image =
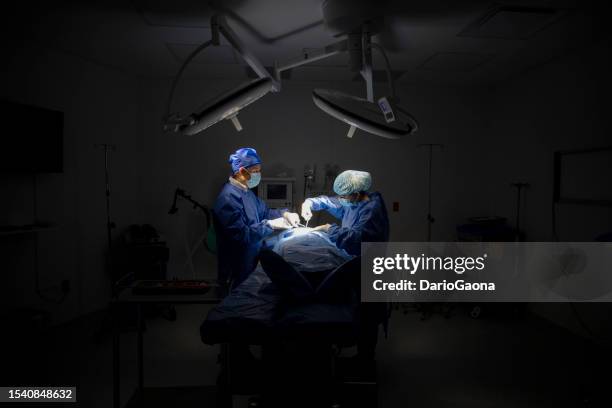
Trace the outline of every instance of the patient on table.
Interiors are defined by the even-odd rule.
[[[352,258],[347,252],[337,247],[328,237],[327,233],[320,231],[316,231],[312,228],[296,228],[282,232],[278,235],[277,240],[272,249],[278,254],[297,271],[304,274],[309,280],[314,280],[318,281],[324,277],[329,271],[333,270],[348,260]]]
[[[313,228],[295,228],[279,234],[278,240],[274,246],[273,251],[280,255],[295,269],[300,272],[311,272],[329,270],[334,269],[343,263],[352,258],[352,256],[337,247],[328,237],[327,233],[319,231],[314,231]]]

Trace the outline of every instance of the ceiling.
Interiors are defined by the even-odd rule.
[[[25,39],[79,56],[141,77],[165,78],[174,76],[186,56],[197,46],[210,38],[210,16],[224,12],[230,25],[251,51],[267,66],[297,57],[304,52],[338,41],[339,29],[329,20],[323,21],[322,0],[234,0],[216,1],[194,0],[131,0],[133,1],[54,2],[41,8],[14,11],[10,30],[3,40],[18,44]],[[462,0],[376,0],[335,0],[334,5],[350,4],[347,13],[377,16],[384,23],[382,30],[373,40],[386,47],[396,81],[421,82],[460,85],[490,84],[505,80],[532,67],[601,40],[606,27],[600,19],[604,12],[585,5],[590,2],[564,0],[502,1]],[[249,71],[241,57],[223,40],[221,46],[208,48],[195,59],[185,75],[194,78],[245,78]],[[348,69],[348,56],[343,54],[291,70],[286,77],[290,81],[355,81],[358,77]],[[374,60],[375,74],[383,77],[383,60],[375,53]]]

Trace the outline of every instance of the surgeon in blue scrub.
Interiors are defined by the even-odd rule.
[[[259,184],[261,177],[261,160],[254,148],[241,148],[229,156],[232,172],[228,181],[223,187],[214,204],[213,213],[217,238],[219,278],[225,282],[230,282],[233,287],[245,280],[256,267],[258,255],[264,238],[272,234],[274,230],[288,229],[297,226],[300,221],[298,214],[289,212],[285,209],[281,210],[271,209],[258,197],[250,190]]]
[[[321,196],[306,199],[302,205],[301,213],[303,218],[308,222],[312,216],[312,211],[325,210],[337,219],[341,220],[341,224],[327,224],[314,228],[327,232],[331,241],[335,243],[338,248],[343,249],[348,253],[356,256],[361,254],[361,242],[386,242],[389,238],[389,222],[384,200],[379,192],[369,192],[372,183],[371,176],[368,172],[353,170],[347,170],[338,175],[335,180],[333,187],[336,197]]]
[[[334,182],[333,189],[338,196],[334,197],[322,196],[306,199],[302,205],[301,213],[303,218],[308,221],[312,218],[312,211],[325,210],[333,216],[341,221],[341,225],[333,224],[325,224],[315,228],[328,233],[330,239],[338,247],[355,256],[361,255],[361,242],[387,242],[389,238],[389,221],[384,201],[380,193],[369,191],[372,183],[371,176],[368,172],[353,170],[347,170],[338,175]],[[351,360],[357,364],[356,369],[365,373],[372,372],[378,333],[378,326],[386,321],[388,314],[386,303],[368,303],[360,305],[360,326],[357,347],[357,355]]]

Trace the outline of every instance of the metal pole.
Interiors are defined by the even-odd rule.
[[[111,194],[110,187],[109,165],[108,160],[108,153],[109,145],[105,144],[104,146],[105,178],[106,201],[107,221],[107,232],[108,248],[110,252],[112,240],[112,234],[111,236],[113,225],[111,219],[110,194]]]
[[[143,397],[142,396],[142,392],[144,387],[143,350],[143,336],[144,324],[143,317],[142,304],[138,302],[137,307],[137,356],[138,378],[138,390],[140,395],[139,398]]]
[[[368,27],[366,25],[362,32],[361,52],[362,54],[362,68],[360,72],[366,83],[366,90],[367,100],[370,102],[374,102],[373,74],[372,63],[371,36]]]
[[[427,240],[429,242],[431,241],[432,233],[432,225],[435,221],[435,219],[431,213],[432,201],[432,179],[433,157],[433,148],[436,147],[443,148],[443,144],[421,144],[416,147],[428,147],[429,151],[428,162],[428,204],[427,221],[428,225]]]
[[[517,202],[516,221],[516,230],[518,236],[520,229],[520,213],[521,193],[521,186],[517,186]]]
[[[107,243],[108,256],[107,263],[107,270],[111,278],[111,296],[115,297],[115,282],[112,280],[114,277],[112,273],[112,231],[115,227],[114,223],[111,219],[111,189],[110,185],[109,156],[109,152],[114,151],[116,147],[114,145],[105,143],[103,144],[96,144],[94,147],[104,148],[104,162],[105,184],[106,215]]]
[[[112,322],[113,350],[113,408],[120,408],[120,386],[121,382],[120,377],[120,340],[118,316],[117,310],[118,306],[111,303],[110,309]]]
[[[429,158],[428,181],[428,212],[427,216],[428,222],[428,235],[427,239],[429,243],[431,240],[431,235],[432,223],[435,221],[431,214],[431,197],[432,177],[432,173],[433,151],[433,147],[431,144],[429,147]]]
[[[517,189],[517,206],[516,210],[515,231],[515,241],[521,241],[520,232],[520,215],[521,199],[521,195],[522,189],[528,187],[530,184],[523,182],[518,182],[510,184]]]

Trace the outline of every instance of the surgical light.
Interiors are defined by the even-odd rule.
[[[228,25],[223,16],[213,16],[211,20],[212,39],[197,47],[185,60],[174,79],[168,100],[166,112],[163,122],[164,131],[172,131],[188,135],[195,135],[223,120],[230,120],[237,131],[242,131],[242,126],[237,116],[242,109],[259,99],[271,91],[276,91],[280,90],[280,85],[257,59],[245,47]],[[201,108],[190,114],[185,116],[175,113],[171,113],[171,105],[175,90],[182,73],[195,56],[211,45],[216,46],[220,44],[219,38],[221,34],[259,77],[258,79],[248,82],[222,94],[204,104]]]
[[[231,121],[237,131],[241,131],[242,127],[237,116],[240,110],[264,96],[273,89],[273,82],[268,78],[259,78],[238,87],[215,98],[209,102],[199,111],[190,115],[188,123],[181,124],[177,130],[186,135],[195,135],[199,133],[218,122],[226,119]]]
[[[344,52],[349,53],[351,69],[359,72],[365,81],[366,87],[366,98],[350,95],[336,90],[326,89],[314,89],[312,93],[313,101],[317,107],[329,115],[349,125],[347,137],[352,138],[358,129],[377,136],[389,139],[398,139],[404,136],[412,134],[418,129],[418,123],[407,111],[400,106],[396,97],[391,67],[385,51],[380,45],[371,42],[372,34],[368,25],[364,24],[361,29],[348,33],[347,38],[318,50],[312,51],[283,65],[275,64],[275,76],[278,81],[283,70],[291,69]],[[377,50],[384,58],[389,88],[389,95],[381,97],[375,102],[372,69],[372,49]]]
[[[348,136],[350,139],[357,128],[380,137],[391,139],[398,139],[413,132],[417,127],[416,121],[408,114],[396,108],[395,120],[387,122],[385,115],[381,110],[378,104],[368,101],[368,100],[333,90],[325,89],[315,89],[312,93],[312,97],[316,106],[329,115],[350,125]]]
[[[390,64],[384,49],[380,45],[371,42],[373,24],[365,22],[359,28],[346,33],[346,38],[323,48],[305,53],[298,58],[283,64],[275,63],[273,77],[267,70],[244,46],[222,16],[213,16],[211,23],[212,38],[195,49],[184,62],[173,81],[163,122],[164,130],[177,132],[187,135],[195,135],[223,120],[230,120],[238,132],[243,128],[237,116],[241,110],[270,92],[278,92],[281,88],[281,72],[291,69],[345,52],[349,54],[351,69],[360,73],[366,84],[366,99],[334,90],[314,89],[312,95],[315,105],[331,116],[348,124],[349,128],[347,135],[351,139],[358,129],[383,138],[396,139],[414,133],[418,128],[417,121],[405,110],[401,107],[396,97]],[[259,78],[241,85],[207,102],[201,108],[186,116],[171,112],[171,103],[177,83],[186,67],[196,55],[211,45],[218,47],[221,34],[230,43],[233,48],[253,70]],[[372,48],[380,52],[385,61],[388,83],[390,92],[375,101],[372,62]]]

